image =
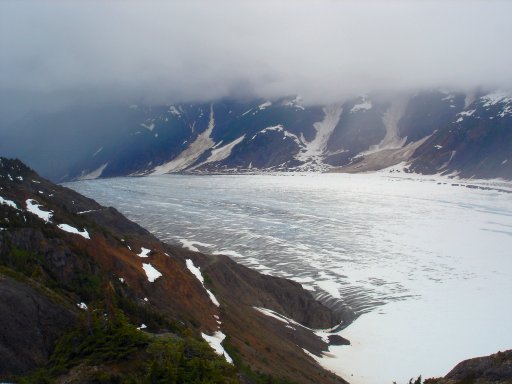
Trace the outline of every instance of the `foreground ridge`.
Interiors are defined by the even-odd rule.
[[[3,314],[10,314],[0,318],[0,380],[35,382],[56,381],[91,382],[154,382],[158,380],[169,382],[256,383],[262,382],[345,383],[342,379],[322,369],[302,348],[318,356],[329,346],[306,327],[327,328],[340,323],[341,317],[313,299],[299,284],[283,279],[263,275],[235,263],[226,256],[209,256],[165,244],[112,208],[107,208],[71,190],[51,183],[17,160],[0,158],[0,307]],[[282,323],[268,318],[253,307],[265,307],[294,319],[306,326],[293,333]]]

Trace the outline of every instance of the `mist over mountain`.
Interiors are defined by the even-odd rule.
[[[509,16],[512,12],[512,3],[505,1],[414,1],[396,0],[384,1],[249,1],[127,2],[76,1],[72,2],[49,1],[43,2],[29,1],[0,3],[0,110],[3,121],[11,121],[33,110],[55,111],[77,106],[111,103],[156,105],[183,102],[205,102],[227,97],[234,99],[273,98],[300,93],[306,105],[320,105],[341,101],[367,92],[412,90],[441,87],[464,91],[480,86],[492,88],[511,88],[512,53],[506,48],[512,32]],[[1,124],[1,131],[15,129],[16,125]]]

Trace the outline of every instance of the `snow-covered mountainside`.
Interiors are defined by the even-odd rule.
[[[272,100],[255,100],[247,102],[224,100],[208,103],[153,106],[106,107],[89,111],[70,111],[25,122],[21,125],[17,136],[10,138],[0,149],[5,154],[22,158],[46,176],[57,181],[131,175],[144,175],[183,172],[205,173],[212,172],[323,171],[359,172],[380,169],[402,163],[406,171],[425,173],[451,173],[467,177],[512,178],[512,96],[504,92],[474,92],[470,94],[437,90],[405,94],[369,94],[326,106],[305,106],[297,96]],[[41,125],[41,137],[36,140],[23,135],[24,127],[32,127],[36,123]],[[65,144],[58,147],[54,143],[57,135]],[[79,133],[69,137],[70,125]]]

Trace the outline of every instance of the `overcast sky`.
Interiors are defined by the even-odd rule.
[[[323,103],[374,90],[396,90],[423,87],[440,87],[470,88],[480,85],[508,88],[512,86],[512,1],[486,0],[397,0],[359,1],[329,0],[237,0],[139,1],[44,1],[0,0],[0,103],[11,110],[17,105],[30,106],[101,100],[159,102],[207,100],[219,97],[252,95],[266,97],[300,93],[309,103]]]

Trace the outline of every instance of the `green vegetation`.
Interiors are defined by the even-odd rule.
[[[19,380],[20,384],[53,383],[60,375],[65,375],[79,366],[88,368],[80,372],[80,380],[84,382],[101,383],[202,383],[208,384],[238,383],[237,370],[214,353],[205,342],[190,336],[191,332],[186,332],[182,335],[172,334],[157,336],[144,333],[128,322],[127,318],[121,310],[101,303],[84,311],[76,328],[64,334],[59,340],[47,365],[30,375]]]

